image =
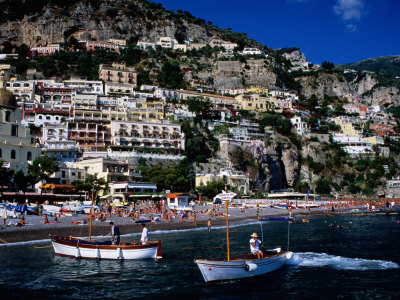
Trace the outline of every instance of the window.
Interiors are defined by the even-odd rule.
[[[5,116],[5,120],[6,122],[10,122],[11,116],[11,112],[9,111],[4,112],[6,113]]]
[[[27,153],[27,160],[30,161],[32,160],[32,154],[29,150]]]
[[[0,159],[2,156],[2,149],[0,147]]]
[[[64,170],[63,172],[62,170],[62,178],[65,178],[65,174],[66,175]]]
[[[14,125],[14,123],[11,128],[11,136],[13,136],[17,137],[18,135],[18,125]]]
[[[15,150],[11,150],[11,159],[16,159],[16,151]]]

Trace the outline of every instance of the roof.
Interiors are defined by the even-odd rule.
[[[170,198],[177,198],[179,196],[187,196],[187,194],[183,193],[170,193],[172,194],[167,194],[167,196],[165,197]]]

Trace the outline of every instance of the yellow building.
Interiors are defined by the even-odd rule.
[[[164,103],[161,99],[153,98],[143,98],[141,99],[137,99],[131,102],[132,105],[129,105],[128,109],[129,115],[129,120],[134,121],[138,121],[157,122],[161,122],[162,119],[164,119]]]
[[[11,72],[15,72],[15,68],[8,64],[0,64],[0,80],[1,78],[0,85],[1,83],[0,88],[5,88],[6,84],[6,81],[9,81],[11,76]]]
[[[97,107],[97,97],[99,97],[95,94],[77,94],[72,96],[71,103],[75,110],[76,109],[96,109]]]
[[[384,144],[384,140],[383,137],[375,136],[371,137],[369,137],[363,138],[363,140],[372,144],[373,145],[382,145]]]
[[[352,137],[356,136],[361,137],[362,135],[362,131],[364,124],[354,119],[355,120],[348,118],[339,116],[335,118],[331,119],[336,123],[334,124],[339,125],[344,135]]]
[[[257,94],[245,95],[247,94],[242,94],[235,97],[235,99],[236,99],[240,109],[254,111],[258,111],[263,112],[273,108],[273,103],[269,101],[270,100],[266,97],[261,97],[261,96]]]
[[[246,93],[256,94],[263,95],[268,95],[268,88],[262,87],[253,86],[251,87],[250,87],[246,89]]]

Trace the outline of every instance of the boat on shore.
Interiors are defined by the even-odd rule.
[[[224,199],[226,202],[226,221],[227,243],[227,257],[216,259],[196,259],[195,262],[200,270],[204,279],[207,284],[211,284],[224,281],[252,277],[265,274],[276,270],[282,267],[289,260],[293,257],[293,252],[283,251],[279,248],[268,250],[263,250],[264,257],[260,259],[254,254],[249,253],[242,255],[230,256],[229,237],[228,204],[233,199],[228,199],[227,194],[223,192],[220,196],[220,199]],[[234,197],[237,195],[230,192],[230,197]]]

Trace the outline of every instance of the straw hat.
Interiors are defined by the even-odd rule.
[[[255,238],[259,238],[258,237],[257,233],[253,233],[251,236],[251,237]]]

